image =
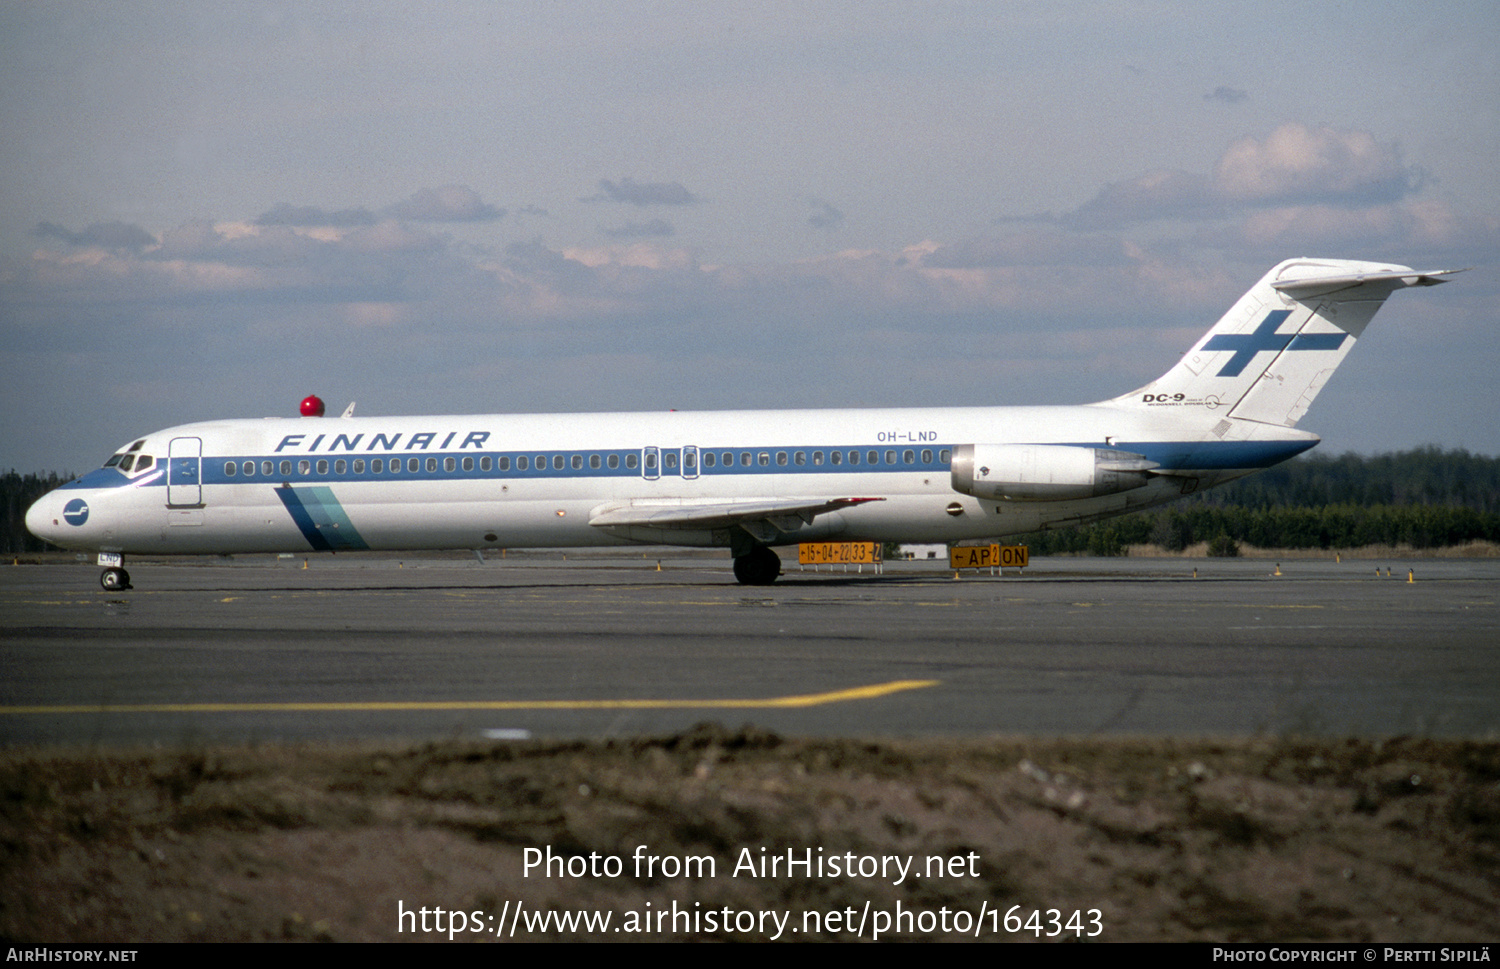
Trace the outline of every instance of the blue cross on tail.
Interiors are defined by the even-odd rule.
[[[1243,370],[1259,352],[1270,351],[1278,353],[1284,350],[1331,350],[1339,348],[1348,334],[1342,333],[1320,334],[1277,334],[1276,329],[1291,313],[1290,309],[1270,311],[1261,324],[1250,334],[1223,334],[1214,336],[1203,345],[1205,351],[1233,350],[1233,355],[1218,373],[1219,377],[1237,377]]]

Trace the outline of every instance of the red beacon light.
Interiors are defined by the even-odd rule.
[[[300,402],[300,412],[302,417],[323,417],[325,413],[325,405],[321,398],[315,395],[309,395]]]

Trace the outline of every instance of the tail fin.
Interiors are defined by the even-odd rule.
[[[1345,260],[1301,259],[1284,261],[1262,278],[1172,369],[1152,383],[1108,403],[1118,406],[1205,406],[1218,415],[1288,427],[1295,426],[1390,293],[1405,287],[1440,283],[1455,270],[1418,272],[1404,266]]]

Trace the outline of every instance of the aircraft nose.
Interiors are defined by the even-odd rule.
[[[76,503],[84,504],[82,508],[73,508],[71,502],[53,492],[42,497],[31,505],[25,516],[25,526],[32,535],[54,544],[61,544],[65,529],[71,528],[70,521],[80,524],[87,518],[86,504],[80,499],[75,499]]]

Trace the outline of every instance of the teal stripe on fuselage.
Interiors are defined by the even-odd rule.
[[[352,523],[329,487],[312,486],[299,488],[283,487],[274,489],[302,533],[315,551],[363,550],[369,547]]]

